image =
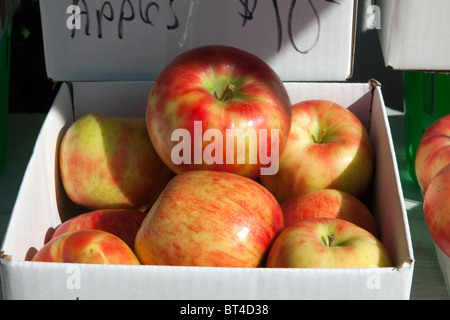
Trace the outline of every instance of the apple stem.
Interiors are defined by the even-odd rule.
[[[323,129],[320,133],[318,138],[316,139],[314,135],[312,135],[314,142],[318,144],[322,143],[322,141],[325,135],[326,131],[326,129]]]
[[[333,246],[333,245],[335,238],[335,237],[333,233],[329,233],[327,236],[329,241],[328,240],[328,245],[329,247]]]
[[[233,84],[229,84],[224,91],[220,97],[218,97],[217,92],[214,92],[214,96],[220,101],[225,101],[231,98],[231,96],[235,90],[235,86]]]

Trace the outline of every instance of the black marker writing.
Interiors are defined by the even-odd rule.
[[[123,21],[130,21],[134,20],[135,16],[133,6],[130,0],[124,0],[122,4],[119,21],[118,32],[118,36],[121,40],[123,37]],[[130,12],[128,16],[125,16],[125,4],[128,3],[129,8]]]
[[[167,26],[167,29],[172,30],[174,30],[178,28],[179,24],[178,18],[174,11],[172,6],[174,1],[175,0],[169,0],[170,2],[169,7],[170,5],[170,9],[174,17],[174,21],[175,20],[173,24],[169,26]]]
[[[313,12],[316,19],[317,25],[318,26],[317,33],[315,41],[311,47],[307,49],[303,50],[300,50],[297,46],[294,40],[292,29],[292,23],[293,13],[295,8],[296,2],[296,0],[292,0],[291,3],[289,11],[288,22],[288,37],[293,48],[298,52],[304,54],[308,53],[311,50],[316,46],[319,40],[320,34],[321,29],[320,18],[316,9],[314,5],[311,0],[308,0]]]
[[[159,13],[160,8],[158,3],[154,2],[149,3],[145,8],[145,11],[143,11],[142,2],[142,0],[139,1],[139,6],[140,16],[143,22],[144,22],[151,25],[152,26],[154,26],[153,21],[150,17],[150,9],[155,8],[157,16]]]
[[[101,10],[97,10],[97,14],[98,32],[98,38],[102,38],[103,37],[102,32],[102,19],[104,18],[109,21],[112,21],[114,18],[114,14],[113,9],[110,3],[108,2],[106,2],[102,5]],[[106,15],[105,10],[107,6],[109,9],[109,15]]]
[[[247,20],[251,20],[253,19],[253,15],[257,5],[258,1],[259,0],[253,0],[253,5],[251,9],[250,10],[249,4],[249,0],[239,0],[240,2],[244,7],[244,13],[239,12],[239,15],[244,19],[243,22],[242,26],[245,26],[247,22]]]
[[[85,28],[85,34],[88,36],[90,36],[89,27],[90,21],[89,16],[89,12],[88,7],[85,0],[81,0],[81,1],[83,5],[84,9],[80,11],[80,16],[83,15],[85,15],[85,25],[84,30]],[[71,31],[71,37],[74,38],[76,29],[74,27]],[[79,6],[80,0],[73,0],[73,5],[75,5]]]
[[[174,6],[175,0],[148,1],[144,0],[122,0],[120,8],[114,8],[112,1],[104,1],[100,8],[96,10],[97,30],[97,38],[103,38],[104,24],[105,20],[110,22],[118,19],[117,32],[117,38],[123,39],[125,32],[125,23],[130,21],[139,20],[148,25],[154,27],[156,19],[161,11],[162,3],[166,3],[168,11],[172,16],[171,23],[165,26],[169,30],[175,30],[179,28],[180,24],[176,10]],[[313,44],[306,48],[299,43],[296,43],[293,27],[296,20],[296,10],[297,0],[291,0],[286,18],[282,17],[279,8],[279,4],[278,0],[272,0],[272,6],[274,11],[274,15],[276,32],[276,49],[278,53],[281,49],[284,33],[284,24],[286,24],[287,36],[290,44],[294,50],[302,54],[306,54],[315,48],[319,41],[321,30],[321,22],[317,8],[313,0],[305,0],[310,8],[315,22],[317,26],[317,33]],[[237,0],[243,9],[237,12],[242,19],[241,27],[246,27],[249,21],[253,20],[257,6],[262,3],[257,0]],[[80,16],[84,17],[85,23],[84,27],[86,36],[90,36],[90,15],[88,5],[89,0],[73,0],[73,5],[80,7]],[[323,1],[337,5],[341,4],[336,0],[314,0],[316,1]],[[70,36],[74,39],[77,28],[70,28]],[[136,10],[139,10],[139,15],[135,14]]]

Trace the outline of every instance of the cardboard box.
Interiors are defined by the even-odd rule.
[[[144,116],[147,97],[152,85],[152,81],[131,81],[143,79],[121,79],[127,81],[102,81],[104,77],[128,77],[116,69],[110,74],[100,72],[98,81],[78,81],[63,83],[43,125],[23,180],[2,247],[3,255],[0,259],[3,295],[5,299],[223,299],[229,300],[266,299],[409,299],[414,266],[414,260],[407,218],[390,130],[380,87],[372,87],[368,84],[297,82],[286,81],[289,77],[289,72],[284,73],[285,85],[293,102],[311,99],[331,99],[353,111],[368,128],[376,153],[376,173],[367,203],[379,224],[382,240],[393,260],[393,268],[330,269],[213,268],[205,267],[93,265],[30,262],[25,260],[42,246],[46,233],[61,223],[66,213],[77,209],[68,198],[63,189],[58,171],[57,156],[60,142],[65,132],[72,122],[87,113],[102,112],[118,116]],[[54,50],[47,51],[49,43],[59,41],[48,36],[50,25],[54,28],[55,2],[48,0],[41,0],[44,34],[47,38],[46,48],[47,62],[51,64],[51,57],[57,58]],[[75,62],[82,69],[77,76],[76,68],[68,67],[66,73],[83,80],[95,75],[84,69],[83,59]],[[318,73],[335,70],[323,69],[317,64]],[[85,1],[89,4],[101,4],[101,1]],[[130,78],[141,77],[130,71]],[[302,74],[301,69],[295,69],[300,78]],[[60,1],[67,6],[70,1]],[[354,7],[349,5],[347,14]],[[143,76],[148,77],[156,69]],[[95,61],[101,64],[98,55]]]
[[[43,245],[45,234],[61,222],[61,215],[72,209],[62,187],[56,164],[59,143],[65,131],[72,122],[74,111],[76,119],[87,113],[97,111],[117,115],[143,116],[145,112],[145,103],[151,84],[147,82],[79,82],[73,84],[73,107],[71,93],[68,86],[63,84],[43,126],[23,181],[2,249],[6,253],[12,256],[12,260],[1,259],[3,294],[6,299],[28,298],[107,299],[368,299],[409,299],[414,263],[409,230],[390,131],[380,88],[371,89],[368,84],[313,83],[285,83],[292,101],[312,99],[332,99],[352,110],[369,129],[376,153],[376,174],[371,194],[370,208],[374,214],[381,229],[381,238],[397,267],[376,269],[268,269],[216,268],[149,266],[108,266],[29,262],[24,259]]]
[[[448,18],[450,14],[450,2],[446,0],[378,0],[374,3],[380,8],[380,15],[381,24],[378,32],[385,61],[386,66],[401,70],[444,71],[450,70],[450,57],[448,53],[450,49],[450,21]]]
[[[41,0],[41,12],[47,73],[50,78],[57,81],[69,81],[154,80],[164,66],[178,54],[193,47],[210,44],[222,44],[235,46],[255,54],[264,60],[286,81],[345,81],[352,73],[357,1],[345,0],[338,3],[323,1],[277,1],[222,1],[218,0],[202,1],[195,0],[169,1],[116,1],[91,0],[78,2],[79,6],[70,7],[73,1],[56,1]]]

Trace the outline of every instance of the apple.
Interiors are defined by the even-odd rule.
[[[145,119],[141,118],[112,117],[100,114],[88,114],[73,123],[66,132],[61,143],[60,152],[60,171],[64,189],[71,200],[75,203],[91,210],[104,209],[132,209],[145,210],[149,208],[170,179],[174,174],[161,160],[155,151],[148,136]]]
[[[366,192],[372,180],[374,168],[374,151],[368,134],[365,128],[358,118],[349,110],[331,101],[321,100],[310,100],[297,103],[292,107],[292,122],[290,134],[284,150],[280,157],[278,174],[261,176],[261,183],[276,196],[279,202],[283,202],[300,194],[321,189],[338,189],[359,198]]]
[[[425,132],[420,140],[415,159],[415,170],[418,182],[421,189],[426,192],[429,185],[434,176],[445,166],[450,163],[450,114],[435,121]]]
[[[124,241],[130,248],[134,248],[134,241],[139,228],[147,213],[139,210],[123,209],[101,209],[99,210],[87,212],[74,217],[66,221],[57,227],[50,240],[68,232],[81,229],[90,229],[101,230],[112,233]]]
[[[313,218],[339,218],[353,223],[372,233],[374,236],[378,237],[378,226],[373,216],[367,207],[357,198],[343,191],[331,189],[323,189],[305,193],[290,199],[282,203],[281,206],[284,218],[284,226],[286,227],[298,221]]]
[[[450,163],[437,173],[431,181],[424,196],[424,202],[423,206],[424,210],[425,221],[431,236],[436,245],[440,248],[443,253],[450,257]]]
[[[335,218],[318,218],[299,221],[285,228],[279,235],[274,242],[269,252],[267,259],[267,267],[272,268],[359,268],[382,267],[391,267],[392,265],[389,255],[382,243],[368,231],[348,221]]]
[[[291,122],[291,103],[284,85],[278,76],[263,60],[248,52],[230,46],[213,45],[199,47],[183,52],[167,65],[158,76],[149,93],[146,116],[148,132],[155,149],[165,163],[177,174],[191,170],[201,170],[224,171],[255,178],[263,174],[272,174],[278,170],[278,159],[288,138]]]
[[[135,244],[135,252],[142,264],[159,265],[227,267],[259,267],[273,240],[283,227],[283,218],[280,206],[271,193],[258,183],[247,177],[227,172],[199,170],[192,170],[175,176],[168,184],[150,210],[137,234]]]
[[[135,265],[139,265],[140,263],[136,256],[128,245],[118,237],[106,231],[96,230],[82,229],[65,233],[53,239],[45,244],[35,255],[31,261],[48,262],[75,263],[98,264],[112,264]]]

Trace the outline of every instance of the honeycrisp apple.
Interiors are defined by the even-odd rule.
[[[429,184],[435,175],[445,166],[450,163],[450,114],[439,119],[430,126],[425,132],[422,137],[417,150],[415,161],[415,170],[418,182],[422,190],[426,192]]]
[[[267,257],[267,267],[272,268],[358,268],[381,267],[388,267],[392,266],[390,258],[385,248],[381,242],[368,231],[359,227],[352,223],[341,219],[331,218],[312,219],[302,220],[287,227],[283,230],[274,242]]]
[[[288,138],[291,122],[291,104],[286,89],[278,76],[263,60],[248,52],[229,46],[212,45],[194,48],[181,54],[166,66],[157,78],[148,97],[147,112],[147,125],[150,137],[155,149],[165,163],[177,174],[190,170],[206,170],[225,171],[253,178],[257,177],[261,174],[274,174],[278,169],[278,159]]]
[[[450,163],[440,170],[431,181],[424,196],[424,212],[426,224],[434,242],[449,258],[450,256]]]
[[[140,265],[139,261],[129,246],[119,238],[111,233],[99,230],[95,230],[82,229],[65,233],[50,241],[43,246],[35,255],[31,261],[50,262],[75,263],[98,264],[111,264]]]
[[[51,240],[65,233],[76,230],[85,229],[90,229],[101,230],[112,233],[124,241],[130,248],[134,248],[134,243],[137,232],[147,213],[139,210],[123,209],[101,209],[99,210],[87,212],[74,217],[66,221],[57,227],[51,238]]]
[[[276,197],[279,201],[283,202],[293,197],[306,192],[323,189],[336,189],[349,193],[358,198],[364,194],[371,182],[374,169],[374,153],[369,136],[364,126],[354,114],[345,108],[331,101],[319,100],[310,100],[295,104],[292,108],[292,123],[290,135],[283,153],[281,154],[278,173],[274,175],[261,176],[261,181]]]
[[[313,218],[339,218],[353,223],[372,233],[374,236],[378,237],[378,226],[373,216],[367,207],[357,198],[343,191],[331,189],[323,189],[309,192],[308,192],[292,198],[282,203],[281,206],[284,218],[284,225],[286,227],[298,221]]]
[[[91,210],[102,209],[135,209],[144,210],[151,206],[159,194],[173,175],[172,171],[163,163],[155,151],[148,136],[145,119],[139,118],[112,117],[99,114],[88,114],[76,121],[70,126],[61,143],[60,152],[60,169],[62,181],[66,192],[74,202]]]
[[[193,170],[175,176],[168,184],[149,212],[137,234],[135,244],[135,252],[142,264],[191,266],[234,267],[256,267],[260,265],[274,239],[284,225],[280,206],[271,193],[258,183],[248,178],[228,172]]]

